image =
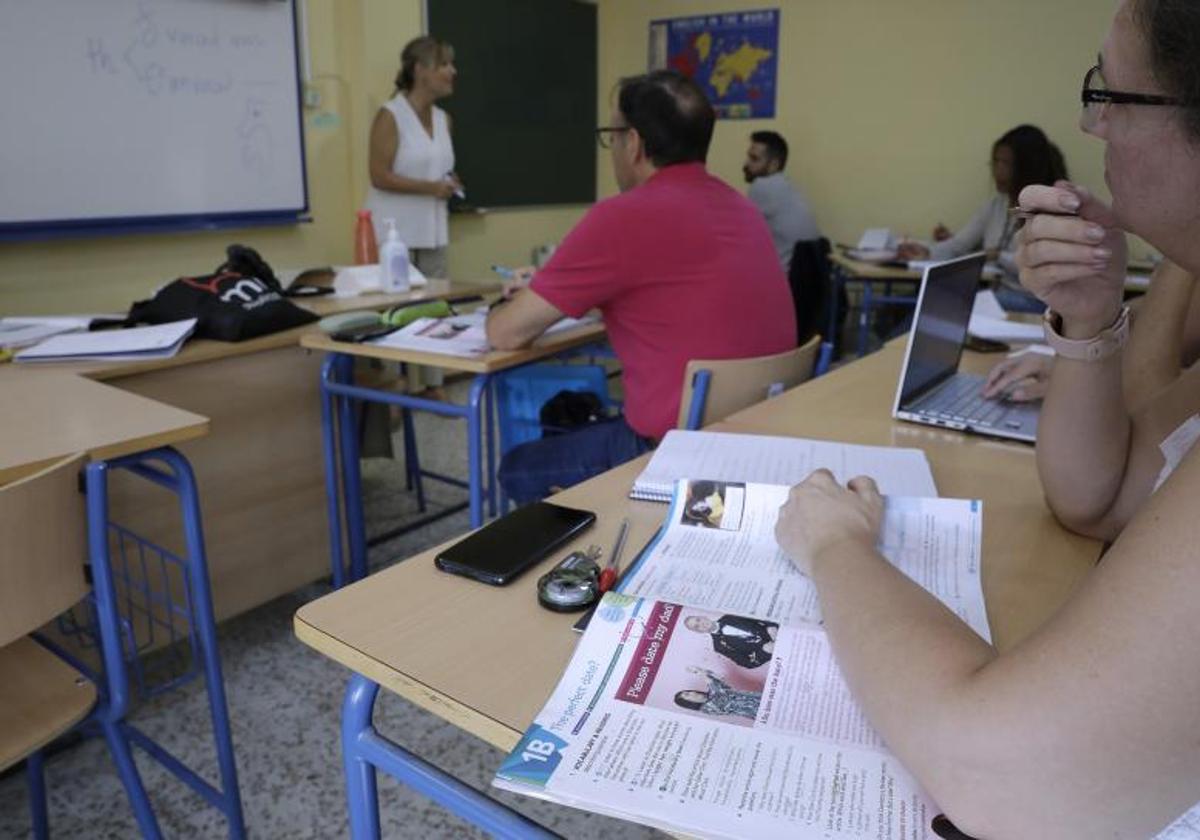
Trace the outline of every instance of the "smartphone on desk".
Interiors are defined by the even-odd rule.
[[[434,564],[442,571],[465,576],[493,585],[501,586],[510,582],[592,525],[597,517],[593,512],[570,508],[546,502],[537,502],[518,509],[492,522],[436,555]]]

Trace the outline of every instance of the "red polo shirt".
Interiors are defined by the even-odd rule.
[[[744,196],[708,173],[701,163],[668,165],[635,189],[597,203],[568,235],[530,285],[537,294],[569,316],[579,317],[594,307],[601,310],[610,341],[623,366],[626,420],[637,433],[658,439],[676,425],[685,367],[690,359],[742,358],[783,352],[795,346],[796,326],[791,294],[762,215]]]

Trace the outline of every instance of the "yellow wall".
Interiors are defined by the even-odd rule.
[[[923,238],[939,220],[952,227],[960,226],[991,193],[987,165],[993,140],[1022,121],[1037,124],[1063,149],[1072,177],[1102,189],[1102,145],[1077,129],[1079,84],[1098,51],[1113,5],[1095,0],[903,0],[656,0],[600,0],[600,85],[603,98],[619,76],[645,71],[649,20],[734,10],[773,7],[781,9],[778,99],[775,120],[719,120],[709,159],[710,170],[742,188],[741,166],[750,131],[772,128],[787,137],[791,150],[788,172],[807,194],[823,231],[834,241],[854,242],[865,227],[885,226]],[[600,180],[603,195],[615,189],[610,175]]]
[[[1063,149],[1073,176],[1085,184],[1102,186],[1101,146],[1075,128],[1079,83],[1102,39],[1111,5],[1090,0],[1009,0],[1003,3],[978,0],[734,0],[599,0],[599,120],[605,120],[609,93],[619,76],[645,71],[648,21],[658,18],[774,5],[782,9],[777,119],[718,122],[709,168],[741,188],[740,166],[750,131],[772,127],[786,136],[793,149],[788,171],[808,194],[822,228],[836,241],[854,240],[865,226],[885,226],[922,236],[939,220],[956,227],[990,194],[986,163],[992,141],[1011,126],[1026,121],[1041,125]],[[420,0],[308,0],[310,50],[320,106],[304,111],[312,223],[293,227],[0,245],[0,314],[120,310],[168,278],[212,269],[231,240],[255,245],[274,266],[289,267],[344,262],[350,258],[353,212],[365,195],[367,131],[375,109],[389,96],[401,45],[421,30]],[[491,262],[524,263],[533,245],[559,240],[584,211],[582,207],[500,211],[452,221],[450,271],[456,279],[487,279]],[[615,192],[608,160],[599,152],[599,194]]]

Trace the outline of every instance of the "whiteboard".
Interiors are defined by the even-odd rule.
[[[175,227],[210,227],[215,221],[271,217],[296,219],[307,210],[294,5],[290,0],[0,0],[0,66],[5,80],[0,97],[0,233],[112,226],[117,228],[175,221]]]

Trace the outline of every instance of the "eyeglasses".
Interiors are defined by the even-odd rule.
[[[631,126],[603,126],[595,129],[595,133],[598,144],[601,148],[606,149],[611,147],[613,136],[631,130]]]
[[[1089,129],[1095,126],[1109,104],[1130,104],[1164,106],[1180,106],[1184,104],[1181,100],[1169,96],[1116,91],[1108,89],[1099,65],[1094,65],[1084,77],[1081,93],[1081,99],[1083,106],[1083,126]]]

